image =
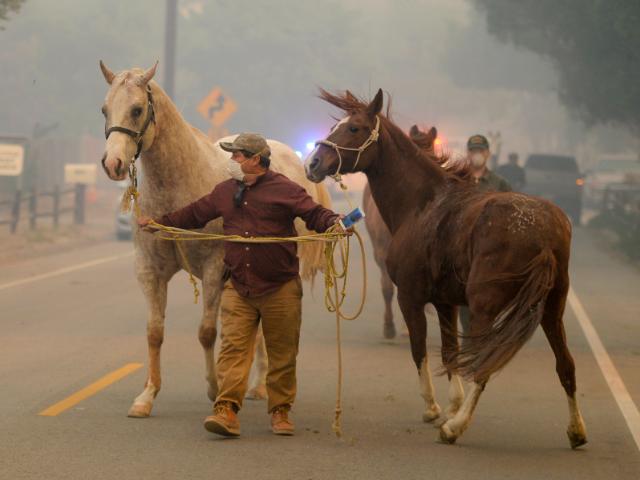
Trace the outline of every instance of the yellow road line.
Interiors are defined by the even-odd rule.
[[[83,400],[92,396],[112,384],[126,376],[141,368],[144,365],[140,363],[130,363],[106,375],[95,382],[57,403],[40,412],[38,415],[43,416],[56,416],[79,403]]]

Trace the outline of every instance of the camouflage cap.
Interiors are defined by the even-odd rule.
[[[242,133],[237,136],[233,142],[220,142],[220,147],[224,150],[229,152],[244,151],[248,152],[254,155],[259,155],[265,158],[269,158],[271,154],[271,151],[265,138],[261,135],[253,133]]]
[[[490,149],[489,143],[486,137],[479,134],[471,136],[468,140],[467,145],[467,150],[482,149]]]

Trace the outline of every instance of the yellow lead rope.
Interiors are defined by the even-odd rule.
[[[365,253],[363,239],[357,231],[353,232],[360,248],[362,265],[363,279],[360,303],[354,314],[346,315],[341,311],[346,297],[348,278],[350,250],[349,235],[335,231],[333,226],[325,232],[291,237],[243,237],[239,235],[229,235],[199,232],[162,225],[152,220],[148,226],[160,232],[159,239],[174,241],[194,290],[194,299],[197,304],[200,293],[182,245],[182,241],[224,241],[238,243],[275,243],[290,242],[303,243],[315,241],[325,242],[324,254],[325,258],[324,278],[325,282],[325,306],[329,312],[336,313],[337,359],[338,373],[335,413],[332,429],[338,437],[342,437],[341,415],[343,372],[341,342],[341,320],[355,320],[362,312],[366,299],[367,282]],[[134,161],[129,172],[132,183],[124,193],[121,206],[123,212],[132,210],[136,218],[142,215],[138,204],[139,194],[137,187],[137,173]],[[353,207],[345,185],[337,179],[351,209]],[[335,251],[339,245],[341,269],[336,268]]]

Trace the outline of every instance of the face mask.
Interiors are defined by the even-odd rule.
[[[484,155],[480,153],[475,153],[471,155],[471,161],[473,166],[477,168],[483,167],[485,165],[486,161]]]
[[[244,181],[245,174],[242,169],[240,163],[232,159],[229,159],[227,167],[228,172],[233,179],[240,181]]]

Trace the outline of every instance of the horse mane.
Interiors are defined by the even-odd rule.
[[[425,158],[441,167],[447,175],[448,179],[455,181],[466,180],[471,176],[471,166],[469,161],[465,159],[452,160],[450,155],[447,153],[436,154],[433,143],[437,135],[437,131],[434,126],[427,132],[423,132],[415,125],[410,129],[409,137],[420,153],[423,158]],[[319,98],[349,114],[353,114],[366,109],[370,103],[358,97],[348,90],[341,94],[333,94],[322,88],[320,88]],[[388,96],[386,115],[380,114],[380,116],[392,125],[396,126],[390,118],[391,98],[392,97]]]

